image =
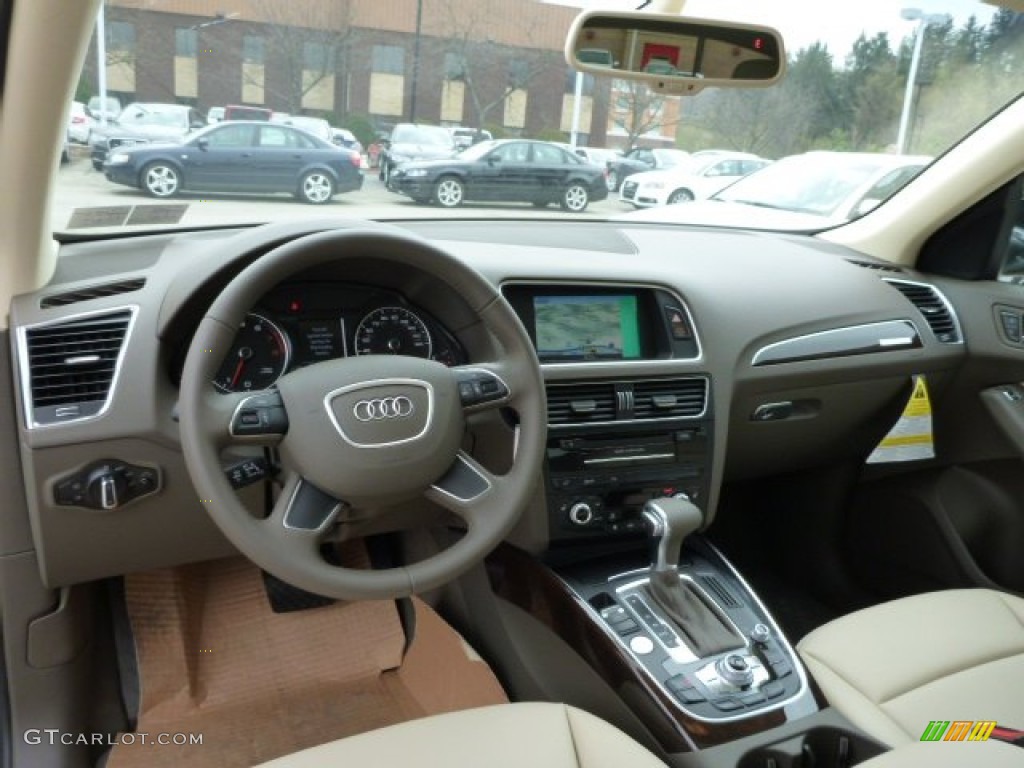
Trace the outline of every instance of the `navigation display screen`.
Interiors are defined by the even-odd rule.
[[[628,294],[606,294],[602,295],[535,295],[533,299],[537,352],[542,361],[622,360],[641,358],[641,350],[637,296]]]

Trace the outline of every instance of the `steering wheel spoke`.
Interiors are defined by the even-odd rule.
[[[500,492],[504,480],[483,467],[464,451],[460,451],[446,473],[427,489],[425,496],[439,504],[455,514],[471,525],[476,521],[483,507],[487,504],[488,500]]]
[[[273,446],[279,444],[288,431],[289,422],[286,410],[280,394],[275,389],[256,393],[210,393],[203,399],[208,418],[203,426],[209,438],[220,447],[237,444]]]
[[[289,471],[283,489],[271,513],[266,522],[292,536],[319,539],[320,535],[332,524],[345,503],[321,490],[297,473]]]
[[[514,399],[515,389],[517,379],[512,368],[506,364],[498,362],[485,363],[456,367],[452,369],[457,381],[460,400],[465,412],[470,413],[500,407],[507,404]]]

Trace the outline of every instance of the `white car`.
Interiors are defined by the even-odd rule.
[[[86,106],[83,102],[73,101],[71,105],[71,109],[69,117],[67,135],[69,140],[76,143],[83,144],[88,143],[89,135],[94,121],[87,111]]]
[[[623,182],[620,191],[620,200],[640,208],[669,205],[704,199],[723,189],[740,178],[769,165],[771,161],[751,154],[714,151],[693,157],[689,162],[662,170],[647,171],[635,174]]]
[[[671,206],[626,214],[624,218],[675,223],[762,229],[819,229],[840,224],[865,214],[899,190],[933,159],[926,156],[908,156],[868,153],[814,151],[784,158],[734,183],[708,199],[683,206]]]

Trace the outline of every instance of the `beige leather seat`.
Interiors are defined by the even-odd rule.
[[[533,768],[665,768],[664,764],[632,739],[607,723],[583,711],[562,704],[544,703],[517,703],[467,710],[410,721],[315,747],[265,763],[262,768],[351,768],[361,766],[380,768]]]
[[[420,719],[325,744],[265,763],[259,768],[349,768],[356,765],[377,768],[601,768],[667,768],[664,763],[613,726],[581,710],[561,704],[519,703],[462,711]],[[962,768],[965,754],[954,747],[968,747],[972,768],[1011,768],[1021,766],[1021,749],[998,741],[966,745],[922,743],[903,746],[859,765],[864,768]]]
[[[830,704],[856,725],[879,741],[894,747],[918,741],[931,720],[994,720],[1005,727],[1024,728],[1024,599],[991,590],[973,589],[936,592],[897,600],[847,615],[810,633],[798,645],[799,653]],[[1024,766],[1024,750],[1017,750],[1016,759]]]

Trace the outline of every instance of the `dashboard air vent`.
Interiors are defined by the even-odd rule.
[[[939,342],[949,344],[961,343],[962,338],[957,321],[947,300],[935,287],[925,284],[885,278],[885,280],[898,290],[919,310]]]
[[[58,307],[110,296],[137,291],[144,287],[146,282],[144,278],[138,278],[84,288],[64,293],[48,295],[41,299],[40,304],[42,308]]]
[[[580,424],[615,421],[617,398],[614,384],[609,382],[596,383],[580,383],[564,385],[552,384],[547,387],[548,420],[550,425]]]
[[[132,317],[130,309],[30,328],[25,332],[25,357],[23,361],[29,406],[33,423],[39,425],[59,423],[94,416],[101,412],[108,400]]]
[[[707,396],[707,380],[702,378],[639,381],[634,384],[634,418],[639,419],[652,419],[698,417],[705,411]]]
[[[847,260],[852,264],[866,269],[892,273],[903,273],[903,269],[894,265],[885,263],[851,260]]]

